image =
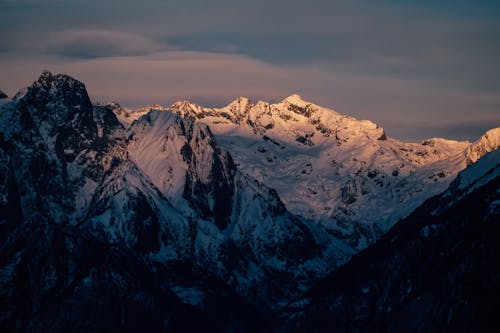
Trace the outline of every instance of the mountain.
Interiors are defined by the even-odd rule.
[[[83,83],[65,75],[45,72],[31,86],[1,104],[0,121],[0,168],[3,181],[0,190],[0,291],[2,295],[0,323],[2,330],[98,331],[108,329],[111,322],[118,322],[117,330],[135,331],[141,321],[147,320],[150,330],[181,330],[179,323],[191,320],[185,327],[188,331],[201,327],[212,328],[217,331],[248,330],[265,321],[276,308],[298,295],[352,256],[353,249],[310,221],[288,212],[275,190],[241,172],[228,152],[220,147],[208,127],[167,111],[148,111],[126,129],[115,115],[117,105],[92,105]]]
[[[500,262],[498,258],[500,237],[500,150],[488,154],[459,174],[446,192],[430,199],[405,219],[401,221],[378,242],[355,256],[350,262],[332,274],[291,305],[285,317],[287,322],[279,331],[294,332],[328,332],[333,330],[343,332],[360,332],[375,331],[396,332],[449,331],[468,332],[472,331],[491,332],[497,331],[500,326],[495,314],[500,304]]]
[[[500,147],[500,131],[498,127],[488,131],[478,140],[472,144],[467,148],[466,153],[467,161],[469,165],[478,161],[483,155]]]
[[[83,84],[66,76],[44,72],[18,102],[12,101],[2,106],[0,148],[2,177],[5,181],[1,187],[0,224],[1,228],[0,275],[1,309],[0,326],[3,331],[89,331],[111,329],[135,331],[140,325],[138,314],[147,320],[146,326],[155,330],[166,329],[181,330],[176,318],[198,318],[197,311],[182,304],[174,293],[161,289],[148,273],[151,269],[139,255],[122,244],[109,242],[81,221],[86,212],[93,191],[114,163],[106,159],[119,142],[112,134],[122,128],[112,113],[104,113],[96,117]],[[100,132],[100,120],[106,118],[113,120],[105,124],[106,130]],[[173,322],[165,322],[160,316],[174,316]],[[121,299],[120,309],[114,305],[117,299]],[[186,323],[195,329],[199,324],[195,323]]]
[[[0,99],[5,99],[9,97],[4,93],[4,92],[0,90]]]
[[[328,277],[359,251],[380,238],[401,217],[406,216],[424,200],[445,189],[457,173],[468,165],[470,170],[451,185],[447,203],[451,208],[466,202],[491,181],[489,176],[476,181],[485,168],[483,155],[498,148],[499,128],[491,130],[475,143],[433,139],[418,143],[405,143],[389,138],[382,128],[370,122],[347,117],[292,96],[277,104],[253,103],[241,97],[223,109],[204,108],[184,100],[167,108],[158,105],[130,111],[116,103],[92,104],[83,83],[66,75],[45,72],[30,86],[0,102],[0,331],[138,331],[179,331],[252,332],[274,326],[279,315],[300,313],[286,306],[315,286],[328,285]],[[304,319],[315,317],[315,308],[304,309]],[[288,320],[289,327],[302,327]]]
[[[274,190],[239,171],[228,152],[220,148],[207,125],[197,124],[167,111],[151,111],[133,123],[128,132],[129,138],[128,153],[131,160],[173,206],[194,225],[185,224],[182,228],[171,227],[172,232],[178,235],[178,242],[183,242],[192,237],[189,247],[190,254],[203,260],[202,266],[215,270],[217,275],[227,278],[227,283],[246,295],[249,289],[259,287],[256,291],[264,299],[272,299],[282,293],[281,297],[290,297],[293,290],[313,276],[318,276],[344,262],[352,253],[352,249],[329,235],[312,223],[288,212]],[[290,279],[280,287],[274,286],[268,291],[262,283],[270,272],[276,278]],[[162,248],[159,253],[170,252]]]
[[[373,243],[396,222],[410,213],[427,199],[445,190],[460,171],[486,153],[497,148],[500,141],[500,127],[490,131],[474,143],[462,142],[436,138],[414,143],[401,141],[388,137],[381,127],[367,120],[358,120],[303,100],[299,95],[293,95],[276,104],[260,101],[255,104],[241,96],[224,108],[206,108],[187,101],[179,101],[168,108],[157,105],[134,111],[116,108],[126,125],[149,110],[172,110],[181,116],[209,126],[221,146],[230,152],[240,170],[276,190],[286,207],[293,213],[311,220],[355,249],[360,250]]]

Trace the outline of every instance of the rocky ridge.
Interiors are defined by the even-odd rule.
[[[471,163],[498,146],[499,129],[493,129],[474,144],[432,138],[420,143],[405,143],[392,139],[376,124],[351,118],[302,100],[297,94],[273,105],[262,101],[254,105],[247,98],[239,98],[223,109],[204,108],[185,101],[169,107],[153,106],[134,111],[121,108],[117,103],[92,105],[83,83],[65,75],[44,72],[34,84],[0,103],[0,241],[0,329],[5,330],[39,331],[104,330],[135,331],[144,320],[151,331],[256,331],[267,325],[292,299],[302,299],[304,292],[349,260],[354,253],[381,238],[392,224],[434,193],[445,188],[459,170],[471,165],[450,187],[448,206],[452,206],[492,181],[492,177],[478,177],[485,168]],[[441,219],[444,207],[431,212]]]
[[[122,327],[133,330],[133,323],[147,312],[153,328],[171,327],[172,323],[160,322],[150,316],[170,317],[177,307],[207,323],[208,327],[225,330],[229,327],[253,328],[252,318],[262,317],[311,285],[351,256],[352,249],[311,222],[288,212],[275,191],[239,170],[229,153],[220,147],[208,127],[166,111],[153,111],[143,115],[127,129],[117,120],[114,105],[91,105],[84,84],[65,75],[44,72],[36,82],[13,99],[2,103],[0,117],[0,168],[5,180],[0,188],[0,214],[2,233],[0,265],[0,288],[2,295],[0,326],[10,329],[48,329],[62,332],[74,323],[79,330],[100,329],[105,325],[104,317],[128,316]],[[240,308],[232,318],[221,320],[224,311],[207,316],[213,309],[234,308]],[[118,297],[126,298],[121,314],[116,314],[110,303]],[[102,306],[91,306],[99,295],[103,300]],[[53,320],[53,313],[58,313],[58,320]],[[179,319],[185,314],[174,314]]]
[[[290,305],[283,317],[285,323],[278,328],[277,332],[329,332],[333,330],[344,332],[386,331],[391,332],[454,331],[466,332],[471,331],[494,332],[498,330],[499,325],[494,314],[499,305],[500,291],[498,250],[500,237],[500,194],[498,190],[500,183],[500,151],[496,150],[486,155],[475,164],[462,171],[446,192],[430,199],[409,216],[398,223],[377,243],[358,254],[347,264],[332,274]]]
[[[209,126],[220,145],[230,152],[235,162],[242,171],[275,189],[287,208],[292,212],[313,221],[358,250],[374,242],[397,221],[410,213],[428,198],[445,190],[457,173],[486,153],[499,147],[500,127],[489,131],[474,143],[435,138],[417,142],[404,142],[388,137],[383,128],[367,120],[358,120],[303,100],[299,95],[292,95],[280,102],[273,104],[262,101],[255,103],[241,96],[224,108],[206,108],[187,101],[176,102],[170,107],[153,106],[137,111],[126,111],[129,121],[136,118],[148,110],[170,110],[184,117]]]

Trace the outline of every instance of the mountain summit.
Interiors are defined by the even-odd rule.
[[[461,169],[500,145],[497,139],[499,128],[491,130],[476,142],[472,143],[435,138],[417,142],[404,142],[388,137],[382,127],[368,120],[359,120],[304,100],[296,93],[275,104],[261,101],[254,104],[247,98],[239,97],[227,106],[220,108],[208,108],[186,101],[174,103],[170,108],[160,108],[209,126],[219,144],[231,153],[235,162],[243,172],[276,189],[285,206],[292,212],[312,220],[357,249],[361,249],[374,242],[397,221],[408,214],[430,197],[444,191]],[[131,120],[138,117],[143,113],[132,111],[128,114]]]
[[[352,248],[314,223],[288,211],[276,191],[247,174],[241,172],[228,151],[222,148],[208,126],[167,110],[147,110],[129,126],[124,126],[117,120],[126,118],[126,112],[117,104],[92,106],[83,83],[65,75],[45,73],[18,97],[0,106],[0,168],[4,181],[0,187],[1,267],[0,291],[2,295],[0,326],[8,331],[40,325],[54,331],[81,330],[100,330],[110,318],[117,319],[113,300],[117,297],[127,300],[119,312],[126,317],[119,325],[131,324],[144,317],[154,329],[170,327],[171,323],[158,319],[170,316],[176,307],[195,317],[206,309],[242,309],[230,319],[221,320],[226,310],[204,319],[221,330],[240,325],[252,327],[251,321],[284,304],[333,269],[346,261],[354,253]],[[28,290],[38,291],[26,297],[21,296]],[[55,320],[51,313],[59,313]]]
[[[296,94],[293,94],[289,96],[282,101],[284,104],[286,102],[292,104],[300,106],[305,106],[303,105],[311,104],[304,101],[300,95]]]
[[[66,75],[44,72],[32,85],[0,104],[0,331],[138,331],[260,331],[271,326],[290,303],[349,261],[354,254],[376,242],[397,222],[430,197],[446,189],[460,170],[469,167],[450,186],[442,204],[423,218],[444,218],[445,204],[456,205],[497,176],[497,152],[478,159],[498,147],[498,129],[491,130],[475,143],[431,139],[416,143],[401,142],[386,136],[383,129],[368,120],[359,120],[302,100],[296,94],[278,103],[256,102],[241,97],[222,108],[206,108],[183,100],[170,107],[151,106],[131,111],[116,103],[92,105],[83,83]],[[498,204],[489,201],[488,208],[496,214]],[[315,318],[317,308],[312,305],[310,318]],[[436,231],[430,224],[423,235]],[[460,251],[460,242],[449,246]],[[445,232],[439,240],[445,242]]]

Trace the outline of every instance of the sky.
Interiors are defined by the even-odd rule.
[[[437,137],[473,141],[489,128],[500,126],[500,0],[411,1],[403,0],[308,0],[211,0],[0,0],[0,89],[11,96],[35,80],[43,70],[68,74],[84,82],[93,101],[114,101],[131,108],[154,104],[169,105],[178,100],[186,99],[205,106],[222,107],[239,96],[276,102],[296,92],[307,100],[357,118],[371,120],[383,127],[389,136],[409,140]]]

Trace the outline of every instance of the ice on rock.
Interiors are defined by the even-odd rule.
[[[293,94],[284,99],[283,100],[284,104],[286,102],[292,104],[300,106],[304,106],[312,103],[305,102],[299,94]]]
[[[409,213],[428,198],[445,190],[460,170],[467,166],[467,160],[473,160],[498,146],[494,130],[474,146],[466,141],[462,142],[437,138],[426,140],[420,143],[404,142],[388,137],[383,128],[368,120],[359,120],[303,100],[299,95],[295,94],[274,105],[263,101],[253,104],[247,98],[238,98],[226,107],[218,108],[205,108],[199,105],[187,107],[180,102],[173,105],[171,109],[179,114],[210,126],[219,144],[229,151],[240,169],[276,189],[288,209],[292,212],[313,220],[337,233],[342,234],[354,247],[361,248],[373,242],[395,222]],[[356,184],[356,193],[351,200],[342,200],[342,195],[350,184]],[[311,172],[301,172],[308,163],[315,166]]]

